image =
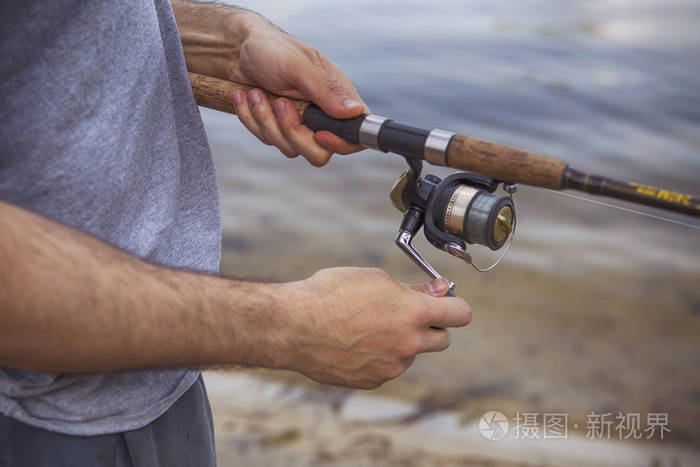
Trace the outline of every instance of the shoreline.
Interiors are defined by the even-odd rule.
[[[314,385],[289,384],[247,371],[239,372],[205,372],[205,379],[214,412],[219,464],[223,466],[243,463],[249,465],[459,465],[504,467],[545,465],[554,466],[578,465],[584,467],[658,465],[693,465],[700,462],[700,451],[672,443],[589,439],[579,431],[569,432],[566,439],[514,439],[512,430],[502,439],[492,441],[482,436],[478,429],[479,416],[467,418],[455,411],[443,410],[414,419],[409,418],[418,408],[415,404],[399,401],[367,391],[348,391]]]

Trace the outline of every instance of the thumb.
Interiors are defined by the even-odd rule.
[[[366,108],[353,86],[340,72],[329,65],[330,69],[326,67],[313,67],[313,71],[300,74],[296,83],[302,93],[325,112],[332,117],[340,119],[345,119],[359,116]]]
[[[438,278],[430,281],[426,283],[418,285],[411,285],[409,286],[412,290],[436,297],[443,297],[448,293],[449,289],[449,283],[447,279],[443,278]]]

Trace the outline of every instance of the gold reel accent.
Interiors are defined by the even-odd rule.
[[[403,202],[402,198],[402,194],[406,186],[408,179],[408,171],[404,171],[397,180],[392,188],[389,196],[393,206],[397,208],[400,212],[405,213],[407,209]]]
[[[494,227],[493,233],[494,239],[498,242],[502,242],[513,232],[513,212],[510,206],[505,206],[499,210]]]

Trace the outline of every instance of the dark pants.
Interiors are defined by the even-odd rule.
[[[177,400],[175,404],[156,420],[142,428],[117,434],[90,436],[75,436],[56,433],[33,427],[0,414],[0,467],[77,467],[82,466],[89,467],[142,467],[191,466],[204,467],[216,465],[213,427],[210,407],[201,375],[190,389]]]

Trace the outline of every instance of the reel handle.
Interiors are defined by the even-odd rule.
[[[443,278],[415,249],[412,245],[412,241],[415,235],[422,226],[424,219],[424,214],[421,210],[411,207],[405,213],[398,233],[394,242],[400,249],[407,256],[422,270],[433,279]],[[454,297],[454,283],[448,280],[449,285],[449,289],[446,296]]]

